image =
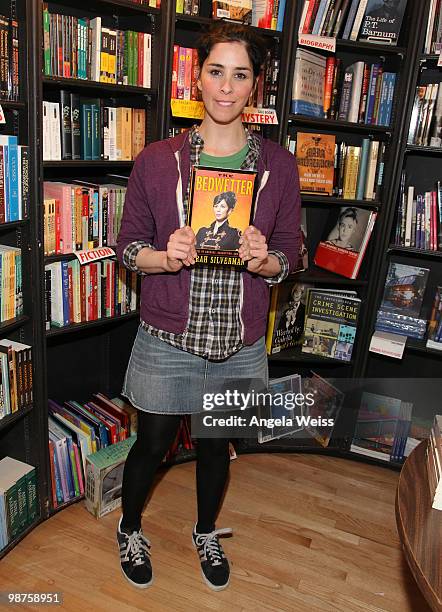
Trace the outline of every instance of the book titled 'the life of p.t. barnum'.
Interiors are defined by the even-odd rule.
[[[197,264],[214,266],[241,267],[245,264],[239,255],[240,239],[244,231],[252,223],[256,193],[256,172],[245,170],[239,171],[212,167],[196,166],[192,169],[191,186],[188,209],[188,224],[193,230],[196,236]]]

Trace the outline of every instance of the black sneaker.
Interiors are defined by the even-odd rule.
[[[199,554],[203,578],[208,586],[213,590],[218,591],[227,587],[229,583],[230,573],[229,564],[221,546],[219,542],[219,535],[232,534],[232,529],[228,528],[214,530],[210,533],[206,534],[198,534],[194,528],[192,537],[194,546],[195,546]]]
[[[142,533],[141,529],[138,531],[134,531],[130,534],[121,531],[120,528],[122,517],[120,517],[117,530],[117,536],[120,552],[120,558],[121,568],[126,579],[134,586],[140,588],[148,588],[153,582],[153,576],[150,558],[150,549],[151,545],[148,539]]]

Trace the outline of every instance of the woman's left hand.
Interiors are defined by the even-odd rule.
[[[261,270],[264,264],[268,259],[268,249],[265,236],[261,232],[260,230],[253,226],[248,226],[242,235],[239,241],[240,245],[239,250],[239,255],[244,262],[248,262],[247,266],[247,270],[254,273],[259,273]]]

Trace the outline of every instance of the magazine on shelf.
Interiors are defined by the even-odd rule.
[[[194,231],[196,238],[197,264],[213,266],[226,266],[243,267],[243,262],[238,253],[240,245],[239,241],[242,234],[252,221],[256,191],[256,172],[245,170],[240,171],[200,166],[194,166],[191,177],[191,189],[188,208],[188,224]]]

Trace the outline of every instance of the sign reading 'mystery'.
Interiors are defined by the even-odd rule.
[[[105,246],[107,247],[100,247],[93,249],[77,251],[74,251],[74,255],[78,258],[80,264],[92,263],[91,262],[106,258],[115,256],[115,252],[112,248]]]

